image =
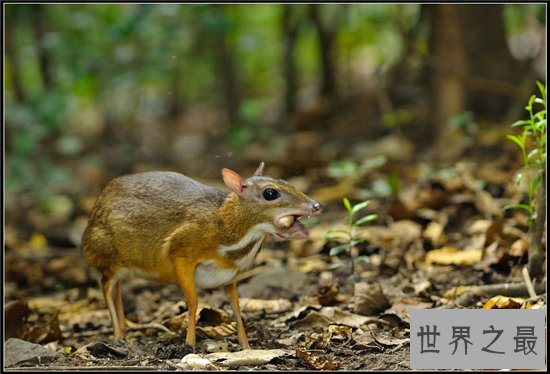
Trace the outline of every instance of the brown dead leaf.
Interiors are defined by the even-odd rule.
[[[289,311],[292,307],[292,303],[286,299],[282,299],[268,300],[245,298],[240,298],[239,302],[242,312],[247,312],[254,313],[258,312],[273,313],[280,313]]]
[[[322,308],[318,305],[306,305],[300,307],[295,310],[284,315],[274,320],[272,324],[277,325],[286,326],[287,324],[292,322],[303,318],[308,315],[312,311],[316,311]]]
[[[492,220],[484,219],[478,219],[474,221],[473,221],[471,225],[468,228],[467,233],[470,235],[482,234],[485,235],[492,222]]]
[[[389,308],[391,305],[379,284],[371,284],[371,285],[362,282],[354,284],[354,303],[353,310],[360,315],[369,316],[373,316]]]
[[[174,332],[179,334],[183,334],[187,329],[189,318],[188,312],[186,312],[181,314],[174,316],[162,321],[162,324],[170,330]]]
[[[227,312],[222,309],[209,307],[199,304],[197,312],[197,325],[196,329],[204,335],[213,339],[219,339],[234,334],[236,331],[236,326]],[[189,311],[168,318],[162,321],[162,324],[170,330],[179,334],[183,334],[187,329],[189,318]]]
[[[380,334],[376,334],[374,338],[377,342],[385,346],[397,346],[408,343],[410,342],[410,338],[402,338],[394,336],[393,335],[385,331]]]
[[[372,331],[370,330],[366,332],[364,331],[358,331],[353,337],[355,343],[353,347],[355,349],[375,349],[382,350],[379,343],[376,340]]]
[[[26,302],[19,300],[15,300],[17,301],[12,301],[6,304],[4,308],[5,328],[5,338],[6,340],[13,337],[20,338],[26,328],[26,324],[27,320],[31,313],[31,311]]]
[[[58,316],[58,312],[56,312],[45,317],[45,323],[37,323],[31,327],[22,334],[21,339],[31,342],[40,344],[44,344],[50,342],[59,340],[63,337],[60,329]]]
[[[331,341],[348,342],[351,338],[352,332],[352,328],[348,326],[331,325],[330,327],[329,325],[328,333]]]
[[[525,255],[528,251],[529,247],[529,242],[525,239],[517,239],[511,246],[509,251],[508,252],[509,255],[513,257],[521,257]]]
[[[399,297],[394,299],[392,307],[379,316],[379,318],[388,321],[393,326],[403,323],[410,324],[410,309],[429,309],[433,307],[433,303],[424,301],[422,299],[415,297],[407,297]]]
[[[330,325],[336,321],[316,311],[311,311],[303,318],[298,320],[292,324],[293,328],[300,329],[327,328]]]
[[[310,335],[306,336],[305,345],[306,349],[326,349],[329,345],[340,344],[344,344],[350,340],[352,335],[352,328],[348,326],[330,325],[327,332],[323,333],[314,333]]]
[[[494,199],[490,193],[484,190],[475,190],[475,198],[474,203],[479,212],[483,214],[487,218],[498,216],[502,215],[502,209],[499,203]]]
[[[225,323],[220,325],[212,326],[197,326],[196,328],[197,332],[199,332],[212,339],[221,339],[228,336],[234,335],[237,331],[235,321],[230,323]]]
[[[340,308],[332,307],[325,307],[321,309],[320,313],[325,316],[334,321],[334,324],[344,325],[352,327],[360,327],[368,322],[373,320],[373,318],[367,317],[341,310]]]
[[[390,250],[390,252],[396,252],[394,248],[404,248],[417,241],[421,238],[422,229],[420,225],[410,220],[403,220],[392,223],[388,227],[378,226],[371,226],[361,229],[358,233],[358,237],[362,238],[373,245],[382,248]],[[387,265],[389,258],[386,258],[384,263]],[[375,256],[372,256],[371,260],[375,261]],[[402,254],[398,256],[402,258]]]
[[[222,309],[206,306],[202,308],[198,308],[197,313],[197,325],[219,325],[223,323],[229,323],[233,320],[226,311]]]
[[[425,238],[430,241],[434,247],[439,247],[443,245],[447,242],[447,237],[444,231],[444,226],[436,221],[433,221],[428,224],[422,235]]]
[[[306,363],[307,363],[310,368],[314,370],[333,370],[338,367],[337,363],[333,362],[325,355],[318,352],[310,352],[297,348],[296,351],[296,356]]]
[[[306,336],[306,339],[304,344],[306,349],[325,349],[329,346],[330,340],[330,336],[326,333],[313,333]]]
[[[418,190],[416,197],[416,208],[425,208],[437,210],[441,209],[446,203],[446,192],[441,189],[434,187],[436,186],[425,186]]]
[[[249,349],[235,352],[218,352],[205,355],[204,358],[217,365],[225,367],[253,366],[266,364],[276,358],[282,357],[291,354],[291,352],[283,349],[272,349],[264,350]]]
[[[425,260],[425,263],[429,265],[433,264],[440,265],[448,265],[469,266],[477,264],[481,261],[482,252],[481,249],[477,250],[471,250],[465,251],[459,248],[448,246],[433,250],[427,253]]]
[[[483,307],[485,309],[522,309],[528,301],[522,298],[515,298],[498,295],[493,297],[486,302]]]
[[[334,304],[336,296],[338,295],[339,289],[338,284],[334,283],[336,284],[327,285],[319,287],[317,293],[317,298],[320,305],[324,306],[328,306]]]
[[[460,296],[464,293],[471,290],[474,287],[478,287],[476,286],[460,286],[456,287],[453,287],[445,292],[443,295],[444,298],[452,300]]]

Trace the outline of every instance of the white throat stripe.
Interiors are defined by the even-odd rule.
[[[269,223],[262,223],[256,225],[252,227],[242,239],[238,242],[227,246],[221,245],[218,250],[221,255],[225,255],[226,253],[244,248],[251,243],[256,241],[261,238],[267,233],[275,233],[276,231],[275,227]]]

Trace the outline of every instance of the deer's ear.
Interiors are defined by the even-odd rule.
[[[242,177],[237,173],[229,169],[225,168],[222,171],[222,177],[224,182],[227,187],[239,195],[243,195],[246,186]]]
[[[256,170],[254,174],[254,176],[262,176],[263,174],[263,170],[265,165],[266,164],[262,161],[259,166]]]

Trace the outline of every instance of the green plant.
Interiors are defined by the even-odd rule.
[[[546,155],[546,88],[542,83],[536,82],[542,97],[531,96],[525,109],[529,112],[529,119],[524,120],[520,120],[512,124],[512,128],[519,127],[523,128],[521,135],[507,135],[507,138],[514,142],[521,150],[523,161],[523,170],[516,175],[516,182],[519,185],[523,180],[526,183],[528,195],[528,204],[511,204],[504,207],[505,210],[518,208],[526,210],[529,215],[529,222],[530,226],[536,220],[535,198],[535,194],[540,185],[545,173]],[[536,112],[534,108],[535,104],[539,104],[543,107]],[[536,174],[533,179],[531,174],[533,170]]]
[[[344,252],[351,256],[352,250],[356,245],[365,241],[365,239],[357,237],[357,232],[359,227],[378,218],[378,214],[370,214],[356,220],[355,217],[358,212],[367,207],[370,201],[364,201],[352,206],[348,198],[343,198],[343,203],[347,211],[347,221],[348,227],[345,229],[333,229],[328,231],[325,235],[325,239],[334,240],[340,243],[340,244],[330,250],[329,254],[332,256],[336,256],[341,253]],[[355,274],[355,264],[361,262],[368,262],[368,256],[358,256],[351,259],[351,274]],[[338,264],[333,268],[343,266]]]

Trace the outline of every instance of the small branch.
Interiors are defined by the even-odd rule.
[[[476,297],[482,298],[489,298],[498,295],[513,297],[525,297],[530,295],[527,286],[522,283],[505,283],[501,284],[478,286],[474,286],[472,287],[461,295],[450,305],[443,306],[443,309],[455,308],[455,306],[466,306],[472,304]],[[544,283],[540,282],[534,286],[534,291],[538,294],[542,294],[546,292],[546,287]]]
[[[528,263],[529,273],[532,279],[541,280],[544,278],[544,271],[543,269],[546,251],[543,249],[542,242],[545,231],[546,215],[546,165],[545,165],[539,190],[536,198],[535,205],[536,218],[531,227],[529,235],[529,242]]]
[[[537,295],[536,295],[534,287],[528,272],[527,267],[523,267],[522,271],[522,275],[525,285],[530,297],[532,298],[536,298]]]

